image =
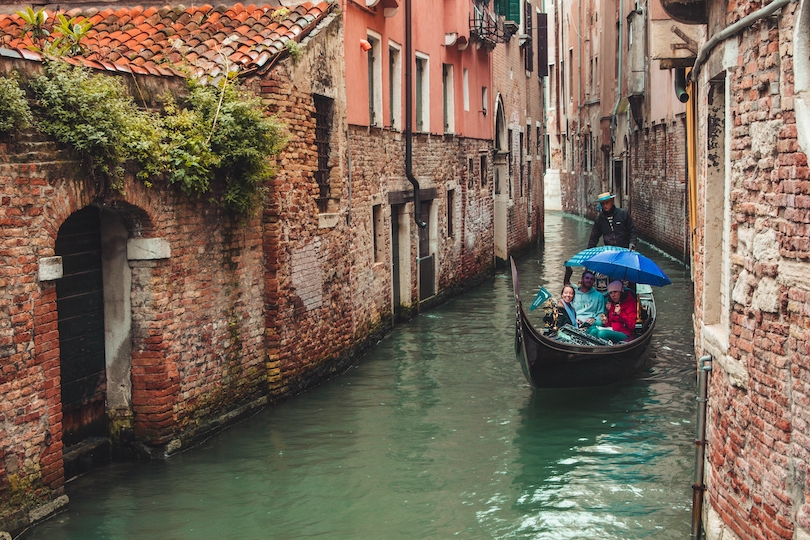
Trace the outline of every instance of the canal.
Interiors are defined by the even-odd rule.
[[[25,533],[25,540],[347,538],[358,539],[471,538],[594,539],[689,538],[695,447],[695,384],[691,321],[692,299],[688,268],[642,244],[640,251],[657,261],[674,283],[655,291],[659,315],[650,368],[631,381],[600,389],[532,391],[523,377],[513,351],[514,312],[511,278],[506,271],[449,303],[401,325],[345,374],[285,403],[269,409],[166,461],[110,464],[68,483],[69,509]],[[565,260],[586,245],[590,223],[558,214],[546,215],[546,245],[518,260],[523,299],[530,302],[541,283],[558,296]]]

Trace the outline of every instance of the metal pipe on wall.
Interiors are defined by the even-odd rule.
[[[421,218],[420,186],[413,173],[412,128],[413,102],[413,62],[414,64],[412,37],[412,0],[405,0],[405,55],[406,59],[405,76],[405,149],[405,157],[406,175],[414,190],[414,219],[419,228],[425,228],[426,224]]]
[[[692,487],[693,491],[692,526],[690,538],[701,540],[702,510],[705,489],[704,478],[704,467],[706,440],[706,428],[708,384],[709,373],[712,369],[712,357],[708,355],[701,357],[698,361],[699,368],[698,379],[698,400],[697,422],[696,457],[695,482]]]

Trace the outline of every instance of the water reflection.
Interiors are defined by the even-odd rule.
[[[691,353],[691,301],[688,272],[677,263],[643,248],[667,273],[675,284],[655,292],[660,311],[650,369],[630,382],[599,389],[533,391],[525,381],[513,351],[514,309],[509,275],[504,274],[437,309],[399,327],[347,373],[295,399],[257,415],[169,461],[108,466],[69,484],[70,510],[31,530],[25,539],[140,539],[393,538],[495,538],[580,539],[684,538],[688,537],[694,448],[694,368]],[[524,299],[543,284],[556,294],[562,279],[562,263],[588,241],[589,223],[549,214],[545,247],[518,261]]]

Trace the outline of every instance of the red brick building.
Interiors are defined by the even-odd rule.
[[[695,237],[694,258],[696,353],[712,357],[708,402],[705,491],[702,519],[707,539],[810,538],[810,481],[807,462],[810,455],[810,364],[808,346],[810,335],[810,174],[808,167],[810,119],[807,103],[810,86],[810,5],[807,1],[733,2],[701,0],[689,2],[664,2],[665,9],[683,23],[707,26],[707,35],[692,56],[690,112],[697,119],[689,133]]]
[[[392,326],[396,314],[406,317],[490,275],[493,267],[491,143],[487,136],[453,137],[427,130],[414,135],[412,152],[422,186],[421,211],[434,224],[425,230],[414,223],[414,195],[405,170],[405,146],[401,131],[352,123],[346,102],[358,83],[346,77],[349,43],[344,34],[345,17],[359,7],[375,18],[377,7],[306,3],[287,11],[239,4],[229,7],[78,9],[67,12],[94,22],[85,56],[70,58],[110,77],[120,77],[143,102],[158,108],[165,92],[183,93],[186,84],[174,66],[182,61],[212,76],[225,65],[239,69],[243,81],[287,127],[291,139],[277,161],[278,173],[270,183],[261,214],[236,218],[203,199],[189,198],[166,184],[145,185],[126,177],[123,191],[101,190],[71,152],[32,130],[0,137],[0,322],[0,530],[17,531],[68,503],[62,486],[86,458],[107,453],[110,442],[118,449],[136,448],[156,456],[167,456],[264,405],[301,392],[345,367]],[[40,57],[19,40],[21,22],[15,15],[0,15],[0,76],[16,70],[25,79],[40,71]],[[92,276],[90,294],[73,303],[75,275]],[[435,274],[423,274],[418,265],[429,259]],[[365,54],[354,39],[351,54]]]
[[[549,18],[548,72],[546,122],[548,130],[546,188],[547,206],[591,219],[597,215],[597,195],[608,190],[616,195],[616,204],[630,211],[641,237],[682,259],[688,258],[689,249],[685,141],[685,112],[675,92],[677,69],[684,67],[674,59],[682,54],[680,49],[669,49],[659,55],[653,45],[662,31],[668,32],[676,25],[663,10],[658,0],[633,2],[625,1],[574,0],[570,2],[546,0],[544,8]]]
[[[504,16],[505,25],[499,37],[503,43],[495,46],[493,63],[495,106],[493,118],[495,125],[494,149],[495,253],[498,259],[505,261],[512,255],[528,248],[543,240],[544,225],[544,142],[545,138],[543,97],[548,65],[546,57],[547,19],[539,0],[508,2],[509,11]]]

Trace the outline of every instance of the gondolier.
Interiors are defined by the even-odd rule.
[[[605,245],[618,246],[634,250],[637,240],[637,234],[635,226],[629,212],[615,206],[614,201],[615,195],[608,191],[599,195],[597,200],[601,205],[601,209],[594,223],[587,247],[594,248],[602,237]]]

